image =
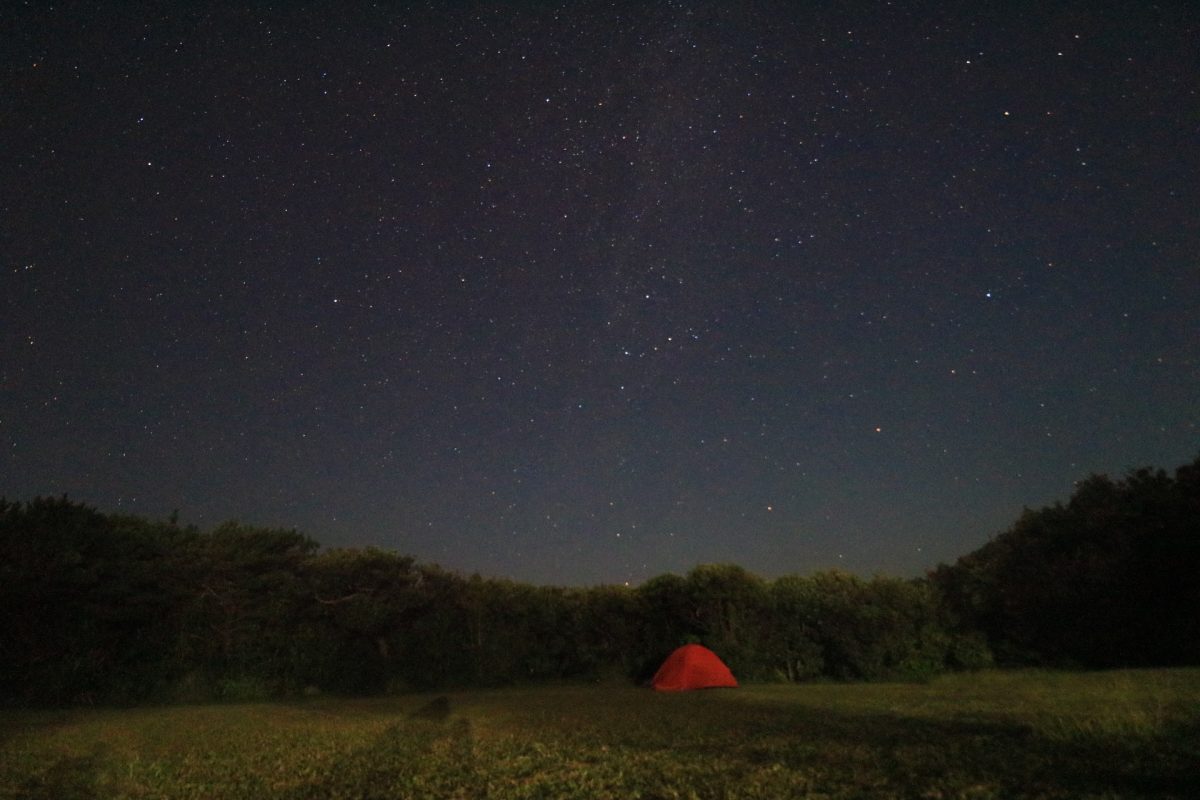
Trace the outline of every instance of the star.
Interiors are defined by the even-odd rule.
[[[374,544],[465,571],[558,585],[601,583],[687,570],[701,561],[736,562],[764,576],[834,566],[914,576],[985,541],[1024,507],[1050,502],[1089,471],[1119,472],[1132,464],[1181,464],[1194,457],[1200,284],[1194,280],[1200,186],[1179,165],[1189,123],[1178,93],[1194,63],[1193,14],[1166,26],[1150,5],[1111,19],[1047,15],[1035,26],[1013,14],[948,9],[931,41],[927,21],[909,7],[839,7],[834,36],[810,9],[711,6],[700,19],[674,7],[625,9],[619,17],[516,6],[499,26],[460,8],[433,15],[348,8],[315,42],[281,12],[264,11],[253,26],[229,8],[209,13],[191,46],[178,43],[195,20],[174,8],[138,24],[136,42],[92,35],[122,28],[86,9],[69,18],[37,6],[5,30],[22,66],[6,97],[17,125],[0,148],[0,208],[6,209],[0,468],[12,497],[66,494],[99,507],[155,516],[172,509],[203,528],[234,517],[304,531],[330,547]],[[673,538],[632,535],[641,528],[687,532],[688,548],[655,547]]]

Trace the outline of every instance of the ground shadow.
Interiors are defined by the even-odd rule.
[[[1113,794],[1134,798],[1195,797],[1200,783],[1200,725],[1170,728],[1161,734],[1138,737],[1082,733],[1064,739],[1040,735],[1030,726],[1003,717],[974,714],[935,720],[896,713],[846,713],[813,708],[784,709],[768,704],[746,703],[751,712],[733,723],[741,728],[732,754],[750,763],[777,762],[799,771],[814,766],[873,769],[897,787],[938,786],[950,781],[997,787],[1004,796]],[[794,740],[794,748],[780,744]]]
[[[92,800],[97,797],[98,772],[102,760],[98,753],[85,756],[61,756],[20,776],[18,784],[7,788],[14,796],[31,800]]]

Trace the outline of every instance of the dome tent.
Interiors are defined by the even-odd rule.
[[[681,691],[704,688],[737,687],[738,683],[729,669],[713,651],[701,645],[695,644],[687,644],[677,649],[669,655],[655,674],[651,683],[655,690],[664,692]]]

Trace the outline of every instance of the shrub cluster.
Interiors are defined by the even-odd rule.
[[[962,663],[962,652],[973,652],[973,664],[987,658],[984,650],[948,627],[930,583],[878,577],[868,581],[837,571],[765,581],[734,565],[703,565],[681,576],[663,575],[637,588],[605,586],[581,589],[546,587],[461,575],[378,549],[322,549],[298,532],[227,523],[210,532],[126,516],[106,515],[61,498],[0,505],[0,689],[9,702],[40,703],[242,700],[314,691],[369,693],[452,685],[477,686],[560,680],[647,679],[672,648],[691,640],[716,648],[742,679],[774,679],[922,677]]]
[[[1170,475],[1163,470],[1137,469],[1118,481],[1096,474],[1078,483],[1068,503],[1024,512],[1015,524],[980,549],[934,571],[929,577],[944,598],[945,607],[962,625],[984,633],[1002,663],[1098,668],[1200,664],[1200,463],[1200,458]]]
[[[245,700],[310,692],[377,693],[448,686],[481,686],[561,680],[646,680],[672,648],[693,640],[714,648],[742,680],[923,679],[948,669],[970,669],[992,661],[1100,666],[1200,663],[1200,460],[1169,475],[1141,469],[1119,483],[1097,476],[1082,482],[1069,504],[1025,513],[1013,527],[977,551],[920,579],[862,578],[836,571],[764,580],[735,565],[701,565],[683,576],[661,575],[638,587],[549,588],[453,573],[378,549],[325,549],[299,532],[226,523],[211,531],[97,511],[64,498],[0,504],[0,703],[36,704]]]

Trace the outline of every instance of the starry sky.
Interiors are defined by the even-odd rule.
[[[750,2],[257,4],[7,3],[0,18],[0,494],[18,500],[59,493],[106,510],[213,526],[226,519],[302,530],[328,546],[383,546],[444,567],[542,584],[634,583],[708,562],[736,562],[765,577],[831,568],[909,576],[975,549],[1029,508],[1065,499],[1086,474],[1186,463],[1200,454],[1200,10],[1189,3],[814,4]]]

